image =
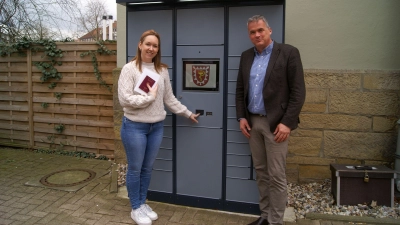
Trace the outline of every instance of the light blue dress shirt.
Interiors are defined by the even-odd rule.
[[[260,53],[254,47],[255,55],[251,69],[250,73],[249,90],[249,96],[248,94],[249,102],[248,109],[250,113],[266,115],[263,98],[263,86],[266,72],[270,58],[273,47],[274,42],[269,45]]]

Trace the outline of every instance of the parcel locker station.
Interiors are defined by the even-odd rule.
[[[182,0],[148,1],[115,0],[119,4],[126,5],[127,62],[135,56],[138,42],[142,33],[152,28],[161,35],[161,61],[169,66],[170,80],[176,97],[193,112],[201,114],[196,125],[188,119],[175,115],[167,110],[163,141],[153,169],[153,173],[148,195],[148,200],[205,208],[237,212],[258,214],[258,191],[248,141],[241,133],[236,119],[235,102],[236,80],[241,52],[253,46],[247,34],[247,19],[256,14],[265,16],[273,30],[272,39],[282,43],[284,39],[284,1],[236,0],[226,1],[188,1]]]

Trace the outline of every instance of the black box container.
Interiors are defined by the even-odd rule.
[[[377,201],[377,205],[383,205],[393,207],[394,205],[394,180],[396,177],[395,171],[383,165],[373,165],[371,170],[359,170],[355,168],[357,165],[331,164],[330,166],[332,182],[331,183],[331,190],[337,205],[346,205],[369,204],[373,201]]]

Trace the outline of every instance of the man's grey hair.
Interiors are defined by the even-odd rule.
[[[261,15],[255,15],[251,17],[250,17],[247,22],[247,26],[250,24],[248,23],[255,22],[256,22],[260,20],[263,20],[268,28],[270,27],[265,17]]]

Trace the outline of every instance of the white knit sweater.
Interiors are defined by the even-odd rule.
[[[139,78],[141,73],[137,67],[135,61],[131,61],[122,68],[118,83],[118,93],[119,101],[124,111],[124,116],[133,121],[147,123],[155,123],[164,120],[166,116],[166,112],[164,108],[164,103],[170,111],[178,115],[189,118],[192,112],[188,110],[186,106],[182,105],[173,94],[168,71],[166,67],[162,69],[158,83],[158,88],[156,98],[149,94],[144,95],[134,91],[134,88]],[[146,63],[142,62],[142,70],[145,68],[155,71],[154,63]]]

